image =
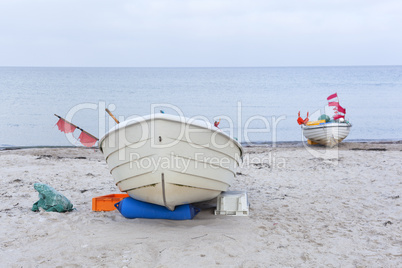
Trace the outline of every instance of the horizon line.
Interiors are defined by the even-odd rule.
[[[183,68],[316,68],[321,67],[319,68],[326,67],[395,67],[402,66],[402,64],[389,64],[391,65],[383,64],[377,65],[302,65],[270,66],[27,66],[0,66],[0,68],[173,68],[171,69],[178,68],[176,69]]]

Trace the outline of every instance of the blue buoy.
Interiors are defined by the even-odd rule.
[[[181,205],[176,207],[174,211],[171,211],[165,207],[157,205],[136,200],[130,197],[128,197],[117,203],[116,202],[115,206],[124,217],[132,219],[133,218],[140,218],[159,219],[182,220],[189,220],[193,218],[201,210],[189,204]]]

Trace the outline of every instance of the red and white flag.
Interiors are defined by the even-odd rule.
[[[334,108],[335,114],[333,118],[334,118],[334,120],[341,118],[345,118],[346,110],[341,105],[340,107],[339,100],[337,94],[338,93],[334,93],[327,98],[328,102],[328,106],[333,106]]]
[[[338,113],[343,113],[345,116],[346,112],[346,109],[345,109],[339,105],[337,109]]]
[[[57,125],[59,130],[65,133],[71,133],[75,131],[76,127],[77,126],[75,126],[61,118],[60,118],[58,122],[55,124]]]
[[[98,139],[89,134],[82,131],[78,139],[83,145],[87,147],[91,147],[96,143]]]
[[[328,102],[334,102],[334,101],[338,102],[338,98],[337,93],[335,93],[331,95],[327,98]]]
[[[329,105],[330,106],[334,106],[334,110],[337,112],[340,112],[345,114],[346,113],[346,109],[345,109],[341,106],[340,105],[338,102],[329,102],[328,106]]]
[[[335,120],[342,118],[345,118],[345,115],[337,114],[335,115],[334,115],[333,119],[334,117],[334,121]]]

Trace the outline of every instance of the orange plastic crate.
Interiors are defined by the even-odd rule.
[[[119,202],[123,199],[130,196],[127,194],[111,194],[109,195],[101,196],[93,198],[92,201],[92,210],[95,211],[111,211],[116,209],[114,205]]]

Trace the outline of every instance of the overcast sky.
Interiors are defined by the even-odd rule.
[[[68,66],[179,67],[305,66],[362,65],[402,65],[402,0],[197,0],[20,0],[0,0],[0,66]]]

